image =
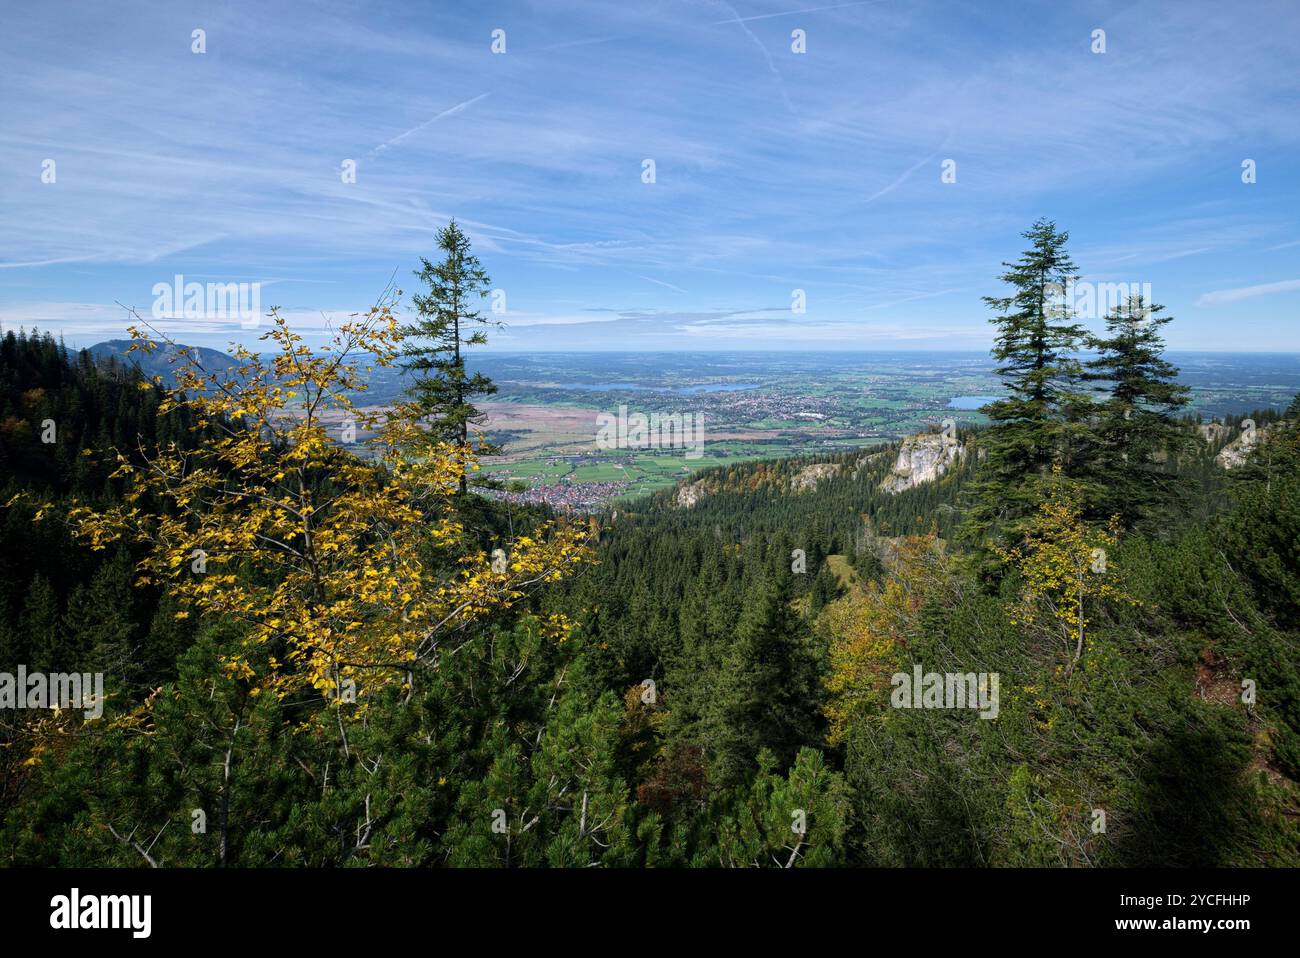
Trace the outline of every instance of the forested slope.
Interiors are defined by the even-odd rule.
[[[1051,366],[1058,393],[1037,419],[1022,406],[994,407],[990,428],[948,436],[964,450],[935,480],[887,492],[897,448],[706,470],[678,488],[583,521],[499,504],[458,487],[472,451],[432,439],[399,407],[387,419],[376,459],[357,459],[311,417],[281,415],[291,399],[273,365],[243,354],[239,370],[179,373],[170,388],[66,352],[46,337],[8,335],[0,346],[0,454],[5,462],[0,669],[103,671],[109,696],[103,717],[6,709],[0,752],[0,857],[6,864],[332,866],[1300,865],[1300,404],[1205,431],[1183,414],[1146,321],[1118,314],[1093,380],[1061,352],[1023,363],[1032,404],[1036,369]],[[305,349],[277,319],[275,341],[309,402],[342,404],[357,374]],[[384,314],[347,332],[372,355],[395,355],[398,340]],[[1100,394],[1086,403],[1061,385],[1078,379]]]
[[[722,801],[730,814],[761,817],[752,795],[721,797],[767,768],[815,761],[825,789],[822,839],[834,846],[836,861],[882,864],[1276,864],[1296,862],[1297,643],[1295,611],[1299,433],[1291,422],[1257,451],[1251,471],[1230,476],[1212,462],[1223,441],[1201,445],[1179,465],[1188,482],[1181,514],[1155,537],[1125,536],[1106,552],[1114,590],[1090,615],[1088,649],[1079,673],[1066,686],[1052,631],[1021,612],[1022,576],[1010,575],[991,591],[972,578],[950,540],[973,464],[924,487],[891,496],[879,489],[892,449],[854,475],[858,457],[841,457],[842,473],[805,492],[791,492],[788,481],[807,463],[788,461],[707,473],[697,481],[709,493],[685,508],[669,492],[618,516],[603,532],[601,563],[573,588],[591,693],[656,682],[653,707],[632,696],[630,712],[644,714],[637,795],[671,825],[671,843],[716,864],[721,851],[703,836],[722,826],[706,812]],[[918,664],[940,673],[999,672],[1001,705],[995,722],[970,712],[891,709],[890,676]],[[852,562],[859,585],[842,590],[825,558],[838,554]],[[767,834],[772,854],[785,841],[773,812]],[[1259,692],[1255,706],[1242,703],[1242,680],[1250,678]],[[793,572],[797,549],[806,555],[806,572]]]

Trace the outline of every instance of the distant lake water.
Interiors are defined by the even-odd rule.
[[[608,383],[555,383],[554,388],[564,388],[592,392],[617,391],[655,391],[682,394],[709,393],[737,391],[758,388],[759,384],[749,383],[716,383],[674,387],[664,387],[625,382],[610,382]]]
[[[979,409],[988,404],[996,401],[1003,397],[989,396],[959,396],[950,400],[948,408],[973,411]]]
[[[739,391],[758,388],[758,384],[746,383],[716,383],[714,384],[705,384],[674,388],[672,391],[685,394],[696,393],[707,393]]]

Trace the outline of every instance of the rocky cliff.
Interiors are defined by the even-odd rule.
[[[800,492],[815,489],[818,483],[837,474],[840,469],[839,465],[832,463],[816,463],[803,468],[790,481],[790,487],[793,492]]]
[[[1231,433],[1231,429],[1222,423],[1212,422],[1210,423],[1201,424],[1196,427],[1198,434],[1202,440],[1211,445],[1219,442],[1226,438]]]
[[[963,459],[966,454],[966,447],[940,433],[923,433],[906,437],[901,444],[891,472],[883,481],[881,487],[885,492],[898,493],[926,482],[934,481]]]
[[[1257,428],[1252,427],[1243,430],[1216,455],[1215,462],[1227,471],[1244,465],[1251,452],[1274,427],[1286,425],[1286,420]]]
[[[677,491],[674,498],[674,505],[679,508],[691,508],[708,494],[701,481],[682,485]]]

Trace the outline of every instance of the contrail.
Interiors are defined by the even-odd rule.
[[[719,23],[736,23],[760,51],[765,59],[769,70],[775,79],[782,98],[788,110],[792,115],[796,113],[785,86],[783,78],[778,70],[772,57],[763,44],[747,25],[746,19],[742,18],[732,5],[723,0],[719,0],[733,15],[733,19],[725,21],[719,21]]]
[[[742,17],[732,8],[733,18],[709,22],[709,26],[737,23],[742,24],[752,21],[806,14],[878,3],[882,0],[852,0],[852,2]],[[640,34],[630,34],[604,37],[582,39],[557,43],[538,48],[541,52],[579,46],[598,44],[640,38]]]
[[[758,20],[825,11],[849,7],[865,5],[879,2],[879,0],[855,0],[851,2],[825,6],[757,15],[741,18],[737,12],[733,19],[715,21],[713,25],[719,25],[729,23],[741,23]]]
[[[949,132],[938,150],[909,167],[901,176],[887,186],[867,198],[864,202],[869,203],[891,192],[904,182],[918,169],[924,165],[933,161],[948,145],[951,139],[951,132]]]
[[[368,155],[372,157],[387,150],[413,134],[422,130],[444,118],[461,112],[477,102],[487,97],[489,93],[484,93],[441,112],[423,123],[412,128],[371,150]]]
[[[687,291],[669,283],[638,274],[632,274],[643,280],[660,285],[682,294],[687,294]]]

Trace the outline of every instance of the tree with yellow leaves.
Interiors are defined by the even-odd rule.
[[[190,451],[175,445],[116,452],[118,477],[128,485],[121,505],[101,511],[77,505],[69,512],[73,527],[96,550],[124,538],[144,548],[138,582],[159,584],[182,603],[178,619],[193,613],[242,626],[242,645],[222,658],[227,673],[282,699],[311,687],[336,702],[356,702],[405,676],[417,663],[435,667],[475,622],[522,600],[535,586],[562,578],[586,558],[584,538],[577,530],[550,524],[492,550],[458,554],[463,529],[451,504],[465,470],[477,468],[471,449],[427,435],[410,403],[383,410],[357,406],[353,397],[366,390],[366,373],[394,365],[402,337],[387,300],[341,324],[326,346],[313,351],[274,309],[271,329],[261,337],[275,349],[266,358],[239,345],[231,369],[207,371],[196,353],[164,339],[182,358],[159,415],[186,409],[195,415],[197,429],[216,428],[217,439]],[[133,349],[151,351],[159,345],[146,324],[132,326]],[[367,434],[367,456],[348,451],[359,430]],[[561,638],[568,624],[558,615],[547,624]]]
[[[818,623],[830,633],[830,669],[824,681],[829,696],[822,709],[829,722],[828,742],[840,745],[851,725],[876,702],[882,712],[887,702],[891,675],[897,672],[908,637],[919,630],[921,605],[949,576],[949,561],[935,535],[903,537],[898,543],[890,575],[863,588],[856,588],[826,607]]]
[[[1009,617],[1013,624],[1037,628],[1059,639],[1065,654],[1064,677],[1067,685],[1085,653],[1087,631],[1093,606],[1105,601],[1134,602],[1116,585],[1114,567],[1108,563],[1108,550],[1118,541],[1114,522],[1105,527],[1093,527],[1083,520],[1082,497],[1057,467],[1042,484],[1038,508],[1030,520],[1020,543],[1010,548],[996,548],[997,555],[1018,570],[1024,582],[1020,598]]]

